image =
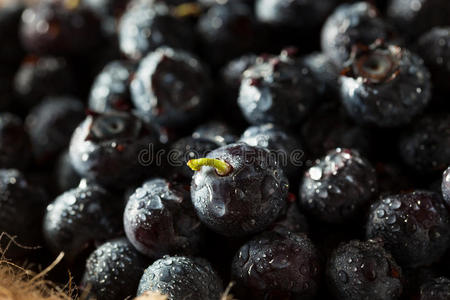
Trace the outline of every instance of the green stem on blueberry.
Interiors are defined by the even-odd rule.
[[[201,158],[197,159],[192,159],[187,162],[187,164],[192,170],[196,171],[200,171],[200,170],[203,166],[207,166],[214,167],[219,175],[224,176],[228,175],[232,170],[232,169],[231,165],[226,162],[222,160],[209,158]]]

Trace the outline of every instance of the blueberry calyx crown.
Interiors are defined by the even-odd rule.
[[[203,166],[209,166],[215,168],[216,172],[219,176],[225,176],[229,175],[232,171],[232,166],[228,163],[224,161],[219,159],[205,158],[200,158],[198,159],[192,159],[187,162],[187,165],[194,171],[200,171]]]

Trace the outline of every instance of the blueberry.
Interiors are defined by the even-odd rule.
[[[281,217],[272,224],[271,229],[278,232],[282,232],[289,231],[295,233],[306,233],[309,231],[309,227],[308,222],[306,218],[299,210],[297,203],[293,202],[287,206],[285,213],[282,214]]]
[[[81,176],[105,185],[117,187],[125,187],[130,184],[134,183],[142,177],[145,172],[146,162],[144,159],[149,155],[153,155],[159,148],[159,134],[155,129],[132,114],[124,112],[109,112],[102,114],[97,114],[89,115],[75,130],[71,140],[69,150],[72,164],[75,169]]]
[[[34,156],[38,162],[45,162],[53,159],[64,149],[68,147],[72,133],[79,124],[84,119],[84,107],[81,101],[70,96],[61,96],[59,97],[50,97],[45,99],[31,110],[26,119],[26,129],[30,136]]]
[[[444,277],[440,277],[432,280],[423,284],[420,289],[420,300],[442,300],[450,298],[450,279]]]
[[[190,50],[194,47],[194,34],[190,24],[183,20],[175,17],[170,14],[169,7],[163,4],[146,3],[143,1],[134,1],[123,15],[119,24],[118,33],[120,49],[128,58],[135,60],[139,60],[147,54],[161,46],[166,46]]]
[[[399,140],[400,150],[400,154],[407,166],[419,173],[426,173],[441,172],[447,168],[450,163],[450,115],[445,114],[426,116],[413,124],[412,128],[407,129]]]
[[[153,291],[165,295],[174,300],[220,300],[222,291],[222,284],[221,280],[208,262],[199,258],[191,258],[179,256],[172,257],[166,256],[156,261],[146,269],[141,279],[138,289],[137,294],[140,295],[146,291]]]
[[[27,165],[31,157],[30,144],[30,139],[24,128],[22,120],[17,116],[8,112],[0,113],[0,168],[22,168]]]
[[[329,16],[322,29],[321,38],[321,44],[323,52],[332,59],[333,62],[340,68],[350,57],[352,47],[359,44],[370,45],[378,39],[382,39],[386,40],[389,36],[387,26],[379,16],[377,9],[371,3],[361,1],[351,4],[342,4]]]
[[[307,298],[313,295],[317,290],[319,285],[320,271],[321,266],[318,252],[315,247],[306,235],[299,233],[280,233],[272,231],[264,233],[255,237],[240,248],[234,258],[232,264],[232,271],[233,277],[239,285],[264,293],[266,298],[273,293],[285,293],[294,296],[299,299],[303,297]]]
[[[299,203],[301,207],[315,217],[324,222],[339,223],[347,221],[353,217],[371,200],[376,196],[377,188],[377,183],[376,172],[367,160],[354,150],[337,148],[316,162],[316,164],[306,171],[300,189]]]
[[[246,143],[251,146],[257,146],[266,148],[272,152],[277,158],[283,168],[286,175],[291,178],[296,175],[299,169],[303,165],[305,158],[304,150],[299,140],[290,133],[272,124],[264,124],[266,125],[253,126],[249,127],[242,135],[239,141]]]
[[[253,124],[257,124],[271,123],[281,126],[286,127],[297,124],[305,118],[318,101],[316,86],[308,67],[299,60],[291,57],[287,51],[283,51],[280,56],[267,58],[263,57],[259,58],[255,64],[246,70],[243,74],[238,101],[241,110],[247,121]]]
[[[135,248],[140,252],[152,258],[159,258],[166,254],[195,254],[198,250],[203,229],[193,209],[189,193],[182,186],[172,183],[160,178],[155,178],[145,182],[144,184],[136,189],[134,193],[130,196],[125,209],[124,218],[124,226],[126,235]]]
[[[132,100],[137,109],[143,113],[150,120],[164,126],[184,126],[188,123],[195,120],[204,112],[209,100],[210,80],[208,76],[207,71],[200,61],[195,57],[187,52],[166,47],[161,47],[152,52],[141,61],[135,77],[131,83],[131,90]]]
[[[205,139],[213,142],[221,146],[222,146],[236,142],[238,138],[234,133],[232,129],[226,124],[222,122],[218,121],[210,121],[210,122],[200,125],[192,132],[192,137],[196,139]]]
[[[386,249],[392,253],[398,263],[403,266],[414,267],[428,265],[437,261],[444,254],[448,247],[450,239],[449,222],[449,216],[442,200],[438,194],[426,191],[415,191],[410,193],[387,196],[380,199],[371,206],[366,231],[367,238],[372,238],[379,237],[383,239]]]
[[[124,299],[130,296],[135,296],[139,282],[144,270],[147,266],[147,260],[137,252],[129,242],[124,238],[119,238],[105,243],[95,250],[89,257],[86,262],[86,266],[81,285],[89,290],[89,295],[99,300],[116,299]]]
[[[341,99],[349,115],[356,121],[360,123],[385,127],[393,127],[407,124],[411,122],[412,118],[420,114],[431,100],[431,84],[430,75],[421,58],[405,49],[398,46],[376,43],[367,48],[359,48],[353,52],[352,57],[348,62],[340,78]]]
[[[108,63],[97,76],[91,88],[88,103],[89,109],[98,112],[105,112],[113,110],[122,110],[126,111],[131,109],[132,106],[129,86],[133,75],[134,75],[135,68],[132,63],[125,61],[113,61]]]
[[[73,168],[68,150],[61,153],[56,163],[54,170],[54,181],[56,184],[56,190],[61,193],[70,189],[77,187],[80,181],[80,177],[74,168]]]
[[[347,243],[343,243],[334,251],[329,259],[327,267],[327,275],[331,287],[334,294],[337,299],[371,299],[375,300],[394,299],[398,299],[402,293],[402,273],[400,268],[389,253],[384,250],[381,240],[370,240],[363,242],[354,240]]]
[[[51,203],[47,206],[47,210],[44,220],[43,233],[49,248],[53,253],[65,252],[66,258],[71,261],[81,254],[81,253],[94,245],[116,237],[122,232],[122,225],[120,221],[120,216],[122,212],[122,203],[111,194],[101,187],[95,184],[89,183],[83,180],[77,188],[72,189],[60,195]]]
[[[443,175],[442,183],[441,187],[444,200],[445,200],[448,207],[450,207],[450,165],[446,170]]]
[[[276,159],[272,158],[269,151],[263,148],[250,146],[242,142],[221,147],[209,153],[206,159],[191,160],[188,164],[192,169],[197,170],[193,177],[191,187],[191,196],[196,211],[202,222],[215,231],[225,236],[242,236],[261,231],[266,228],[277,219],[285,206],[288,187],[288,182]]]
[[[333,97],[338,94],[339,87],[338,82],[339,73],[336,67],[333,62],[328,56],[321,52],[314,52],[310,54],[303,57],[302,59],[304,63],[310,70],[312,75],[315,79],[318,86],[319,94],[323,97],[328,98]]]

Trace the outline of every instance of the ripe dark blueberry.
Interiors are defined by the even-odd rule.
[[[20,37],[25,48],[29,52],[41,55],[62,55],[81,54],[86,53],[98,45],[101,36],[100,27],[100,23],[96,15],[90,10],[80,6],[78,1],[40,1],[25,10],[22,15],[22,22],[20,30]]]
[[[406,164],[412,169],[420,173],[441,172],[447,168],[450,163],[450,114],[443,114],[441,115],[432,115],[424,117],[413,125],[413,127],[406,131],[400,141],[400,150],[401,156]]]
[[[21,172],[15,169],[0,169],[0,233],[5,232],[12,236],[16,236],[16,242],[26,246],[37,246],[42,245],[41,234],[42,218],[45,212],[45,208],[47,201],[47,197],[43,191],[32,186],[26,180]],[[24,254],[24,249],[13,244],[7,251],[7,256],[11,258]],[[7,240],[3,238],[0,243],[3,250]]]
[[[232,129],[226,124],[219,121],[212,121],[207,123],[206,123],[197,127],[192,134],[192,137],[198,139],[205,139],[213,142],[218,144],[218,145],[222,146],[236,142],[238,138],[234,133]]]
[[[316,86],[315,82],[312,77],[309,68],[301,62],[301,60],[290,57],[287,51],[283,51],[281,55],[276,57],[271,57],[267,59],[259,58],[255,64],[249,68],[243,73],[238,101],[241,110],[248,122],[258,125],[259,124],[271,123],[285,127],[297,124],[309,113],[312,108],[318,101]]]
[[[23,9],[23,5],[17,1],[5,1],[0,4],[0,39],[2,42],[0,49],[0,61],[3,71],[6,69],[15,69],[22,58],[23,52],[18,35],[19,26],[21,21],[21,16]]]
[[[387,12],[388,17],[402,30],[404,34],[408,35],[412,38],[416,38],[419,35],[435,26],[450,25],[448,16],[450,15],[450,2],[446,0],[391,0]]]
[[[209,101],[208,96],[210,88],[210,81],[207,70],[197,58],[186,52],[166,47],[161,47],[152,52],[141,61],[135,77],[131,84],[131,92],[133,102],[137,109],[144,113],[149,120],[164,126],[183,126],[199,117],[204,111]]]
[[[304,149],[298,139],[290,133],[278,127],[271,124],[264,124],[266,125],[254,126],[249,127],[242,135],[239,141],[246,143],[251,146],[257,146],[266,148],[272,152],[278,160],[286,175],[290,178],[298,173],[299,169],[303,165],[305,158]]]
[[[215,231],[225,236],[243,236],[264,230],[279,217],[286,204],[286,199],[288,188],[288,182],[278,162],[269,151],[263,148],[250,146],[242,142],[221,147],[209,153],[206,158],[188,161],[188,166],[197,171],[194,175],[191,186],[191,196],[196,211],[202,222]]]
[[[222,287],[222,281],[207,261],[199,258],[192,258],[175,256],[175,257],[166,256],[156,261],[146,269],[141,279],[138,289],[137,294],[140,295],[146,291],[153,291],[169,297],[169,299],[178,300],[217,300],[221,299]]]
[[[450,299],[450,279],[444,277],[440,277],[432,280],[423,284],[420,289],[420,300],[441,300]]]
[[[125,232],[129,240],[138,251],[152,258],[159,258],[166,254],[195,254],[198,250],[203,229],[200,222],[193,209],[189,193],[183,186],[171,183],[161,178],[156,178],[145,182],[142,186],[137,188],[134,193],[130,196],[126,206],[123,220],[124,224]]]
[[[449,208],[450,206],[450,168],[449,166],[445,172],[444,172],[441,186],[443,197]]]
[[[347,221],[353,217],[371,200],[376,196],[377,190],[377,183],[376,172],[367,160],[362,157],[357,151],[346,149],[337,148],[336,150],[330,151],[327,155],[316,162],[317,163],[305,172],[300,190],[299,202],[301,207],[310,214],[324,222],[339,223]]]
[[[204,55],[211,64],[215,66],[222,65],[231,59],[249,52],[253,50],[257,47],[258,37],[258,30],[256,21],[253,16],[252,10],[244,1],[237,0],[231,1],[223,1],[210,7],[198,20],[197,30],[203,45]]]
[[[242,246],[236,254],[232,263],[232,274],[238,285],[242,285],[249,289],[253,289],[264,293],[266,297],[275,293],[283,293],[291,295],[293,300],[314,295],[319,286],[320,270],[320,262],[318,252],[315,247],[306,235],[299,233],[293,233],[289,232],[281,233],[270,231],[257,236]]]
[[[450,88],[448,84],[448,78],[450,78],[450,27],[436,27],[421,36],[417,43],[417,49],[418,53],[424,60],[426,65],[431,73],[434,86],[443,91],[450,91]]]
[[[340,79],[341,99],[349,114],[356,122],[384,127],[392,127],[407,124],[416,116],[422,112],[429,102],[431,95],[431,84],[430,75],[421,58],[405,49],[398,46],[376,43],[370,46],[355,49],[350,60],[346,63],[347,67],[343,71]]]
[[[65,59],[64,58],[50,57],[41,57],[29,56],[23,61],[14,78],[14,88],[17,95],[19,96],[21,105],[27,108],[34,106],[44,97],[66,95],[69,93],[75,92],[75,84],[74,76]]]
[[[53,97],[44,99],[43,101],[32,109],[26,119],[26,128],[30,136],[34,156],[38,162],[44,162],[53,159],[62,150],[68,147],[71,136],[74,130],[84,118],[84,107],[81,101],[75,98],[62,96],[63,97]]]
[[[402,266],[407,266],[414,267],[428,265],[437,261],[444,254],[448,247],[450,239],[449,215],[440,196],[436,193],[424,191],[416,191],[411,193],[388,196],[380,199],[371,206],[369,218],[367,224],[366,233],[368,238],[372,238],[379,237],[383,239],[385,247],[395,258]]]
[[[105,243],[95,250],[89,257],[86,262],[86,267],[82,281],[82,286],[89,290],[89,295],[99,300],[124,299],[135,296],[139,282],[144,270],[148,265],[147,260],[136,251],[126,238],[120,238]]]
[[[336,67],[330,58],[323,53],[319,52],[314,52],[302,58],[305,65],[310,69],[312,75],[316,80],[317,85],[318,83],[318,90],[321,96],[327,98],[333,97],[338,94],[339,87],[338,82],[338,75],[339,73]]]
[[[121,51],[129,58],[135,60],[139,60],[147,54],[161,46],[166,46],[176,48],[191,50],[194,46],[194,33],[189,23],[170,14],[169,7],[163,4],[146,3],[145,1],[133,1],[121,19],[118,30],[119,43]]]
[[[70,189],[77,187],[80,181],[80,177],[73,167],[71,161],[70,156],[68,150],[61,153],[56,163],[54,171],[54,180],[56,183],[56,189],[58,193],[62,193]]]
[[[306,217],[300,212],[296,203],[292,201],[288,206],[285,213],[276,221],[271,225],[272,230],[279,232],[284,232],[289,231],[295,233],[307,233],[309,230],[309,226]]]
[[[370,45],[378,39],[388,40],[388,31],[387,26],[379,16],[376,8],[367,2],[360,1],[352,4],[341,4],[328,18],[322,29],[321,38],[321,44],[323,52],[332,59],[332,60],[339,68],[343,66],[346,61],[350,58],[352,47],[359,44],[366,45]]]
[[[65,252],[66,257],[70,262],[88,248],[118,236],[122,230],[121,216],[122,210],[122,203],[100,186],[82,181],[79,186],[60,195],[53,202],[47,206],[47,210],[44,220],[43,232],[48,246],[54,253]]]
[[[334,251],[329,259],[327,267],[327,276],[334,295],[338,299],[368,299],[379,300],[398,299],[402,293],[402,273],[400,268],[389,253],[384,250],[381,240],[369,240],[366,242],[362,242],[354,240],[341,245]]]
[[[102,184],[117,187],[126,187],[140,179],[145,171],[146,163],[146,156],[155,154],[148,152],[157,151],[159,147],[159,135],[156,130],[132,114],[123,112],[110,112],[102,114],[97,114],[89,115],[75,130],[71,140],[69,150],[72,163],[75,169],[81,176]]]
[[[91,110],[98,112],[105,112],[114,110],[125,111],[132,109],[130,91],[129,86],[135,70],[134,64],[126,61],[114,61],[107,64],[96,78],[91,88],[88,105]]]
[[[235,102],[239,95],[239,90],[242,76],[244,71],[248,68],[256,63],[258,56],[254,54],[247,54],[236,58],[227,63],[221,70],[221,85],[222,90],[221,92],[225,94],[224,98],[231,102]]]
[[[30,140],[28,135],[25,131],[22,120],[17,116],[7,112],[0,113],[0,168],[22,168],[26,166],[31,156],[30,145]]]

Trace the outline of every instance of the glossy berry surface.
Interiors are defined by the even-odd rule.
[[[234,133],[233,129],[231,128],[225,123],[218,121],[212,121],[199,126],[192,132],[192,137],[198,139],[204,139],[209,140],[222,146],[236,142],[238,138]]]
[[[350,116],[359,123],[386,127],[392,127],[410,123],[413,118],[421,113],[430,101],[431,95],[431,83],[430,74],[420,57],[401,47],[376,43],[367,48],[362,48],[353,52],[353,56],[347,63],[347,67],[342,73],[340,80],[340,89],[342,102]]]
[[[109,112],[102,114],[97,114],[89,115],[74,131],[70,145],[69,151],[73,167],[81,176],[100,183],[117,187],[133,183],[143,175],[146,166],[141,162],[143,151],[150,149],[158,150],[159,144],[159,135],[157,131],[132,114],[123,112]]]
[[[115,197],[100,186],[82,181],[78,187],[70,190],[60,195],[51,203],[47,207],[43,228],[44,236],[48,246],[54,253],[65,252],[66,257],[69,261],[74,259],[84,251],[94,245],[119,236],[122,229],[122,225],[120,220],[121,210],[121,203]]]
[[[354,150],[337,148],[331,151],[324,157],[317,161],[316,164],[306,171],[300,188],[299,197],[299,202],[301,207],[310,214],[324,222],[339,223],[347,221],[353,217],[371,200],[376,196],[377,190],[377,180],[375,170],[367,160]]]
[[[77,187],[81,179],[80,177],[73,167],[71,161],[70,156],[68,150],[61,153],[55,165],[54,172],[54,176],[56,183],[56,189],[59,193],[63,193],[63,192],[73,188]]]
[[[116,299],[124,299],[130,296],[135,296],[139,282],[144,270],[147,266],[147,260],[137,252],[125,237],[106,242],[94,251],[89,257],[86,262],[86,267],[82,281],[82,286],[89,289],[89,295],[94,297],[99,300]]]
[[[249,241],[240,248],[234,258],[232,265],[232,274],[238,285],[243,285],[248,289],[254,289],[265,293],[266,297],[276,292],[280,292],[298,297],[310,297],[315,293],[318,287],[320,275],[320,263],[318,252],[315,247],[306,235],[288,232],[284,233],[280,233],[271,231],[261,234]]]
[[[450,280],[445,277],[439,277],[434,279],[423,284],[420,288],[420,300],[442,300],[450,298]]]
[[[450,238],[449,223],[449,216],[440,195],[432,192],[422,191],[409,192],[410,193],[387,196],[374,203],[371,207],[366,229],[367,237],[370,238],[380,237],[383,241],[386,249],[390,251],[400,265],[414,267],[428,265],[439,260],[448,248]]]
[[[97,112],[105,112],[113,110],[126,111],[132,108],[130,91],[129,87],[135,68],[132,63],[125,61],[112,61],[105,66],[95,79],[91,88],[88,103],[89,110],[90,109]]]
[[[300,60],[290,57],[286,51],[283,51],[281,55],[276,57],[260,58],[254,65],[250,67],[243,73],[238,101],[241,111],[249,123],[259,125],[259,124],[270,123],[281,126],[286,127],[297,124],[307,115],[317,102],[317,92],[314,80],[311,76],[310,71]]]
[[[137,109],[143,113],[149,120],[164,126],[183,126],[199,117],[204,111],[208,103],[208,96],[210,85],[207,71],[200,61],[195,57],[187,52],[166,47],[161,47],[156,50],[144,58],[140,63],[134,79],[131,84],[131,88],[132,100]]]
[[[22,120],[17,116],[7,112],[0,113],[0,168],[22,168],[26,166],[31,156],[30,145],[30,140],[28,135],[25,130]]]
[[[336,66],[330,58],[322,52],[314,52],[310,54],[303,57],[302,59],[304,63],[310,70],[312,75],[315,79],[320,96],[325,98],[329,98],[334,97],[334,95],[338,93],[338,71]]]
[[[410,129],[405,131],[399,142],[399,147],[401,156],[408,167],[418,172],[430,173],[443,171],[448,167],[450,160],[450,133],[448,129],[450,128],[450,116],[446,114],[427,116],[417,121]]]
[[[288,188],[288,182],[278,162],[271,157],[269,151],[263,148],[250,146],[242,142],[221,147],[209,153],[206,157],[223,161],[231,167],[231,172],[223,176],[218,174],[214,168],[206,166],[194,174],[191,185],[191,196],[196,211],[202,222],[213,230],[223,235],[230,236],[242,236],[261,231],[266,228],[277,219],[286,204],[285,200]]]
[[[139,295],[147,291],[154,291],[167,296],[171,299],[200,300],[216,300],[220,299],[222,291],[222,282],[216,273],[208,262],[199,258],[191,258],[179,256],[167,256],[156,261],[145,270],[140,282],[137,293]]]
[[[363,242],[354,240],[347,243],[343,243],[332,253],[327,265],[327,275],[335,297],[338,299],[377,299],[381,300],[388,299],[398,299],[402,293],[402,273],[400,268],[389,253],[384,250],[381,240],[370,240]]]
[[[220,74],[221,78],[221,89],[225,95],[225,98],[229,101],[234,101],[238,98],[241,81],[242,76],[244,71],[256,63],[258,56],[254,54],[246,54],[229,61],[221,70]]]
[[[202,236],[202,226],[193,209],[190,199],[189,191],[186,191],[182,185],[173,184],[161,178],[156,178],[147,181],[130,196],[125,209],[124,216],[124,226],[126,235],[135,248],[142,253],[153,258],[159,258],[166,254],[193,254],[198,251],[200,240]]]
[[[443,197],[449,207],[450,207],[450,167],[448,167],[444,173],[443,176],[441,188],[442,190]]]

